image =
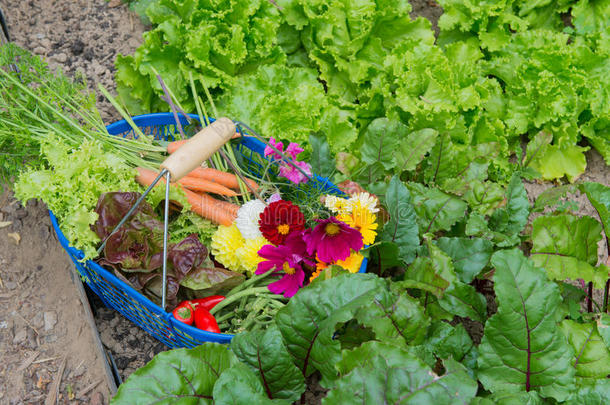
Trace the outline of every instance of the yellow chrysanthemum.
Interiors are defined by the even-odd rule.
[[[258,255],[258,251],[265,245],[269,242],[262,236],[259,237],[245,240],[244,245],[236,250],[236,254],[240,263],[240,267],[239,271],[243,271],[247,272],[251,274],[255,272],[257,265],[264,259]]]
[[[336,264],[347,270],[352,273],[357,273],[360,269],[364,256],[358,252],[352,251],[350,256],[344,260],[340,260],[336,262]]]
[[[376,215],[371,212],[367,206],[359,205],[361,204],[357,202],[352,205],[352,212],[349,214],[342,214],[337,216],[337,219],[358,230],[362,235],[364,244],[367,245],[374,243],[377,234],[376,230],[378,227],[376,220]]]
[[[227,268],[233,270],[239,271],[241,267],[241,261],[237,254],[237,250],[245,244],[245,240],[234,222],[231,226],[226,226],[220,225],[212,237],[211,247],[211,251],[217,261]]]

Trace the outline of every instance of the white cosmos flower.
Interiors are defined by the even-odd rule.
[[[235,223],[242,235],[246,239],[254,239],[262,236],[259,227],[259,223],[260,215],[265,208],[265,203],[257,199],[248,202],[241,206],[238,211],[237,218],[235,219]]]

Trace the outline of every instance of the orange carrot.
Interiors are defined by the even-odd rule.
[[[215,194],[223,195],[231,197],[233,196],[237,196],[236,192],[220,184],[207,180],[189,176],[185,176],[177,182],[186,188],[192,191],[201,192],[207,192]]]
[[[198,167],[188,174],[189,177],[195,177],[200,179],[212,181],[222,185],[226,187],[234,189],[239,190],[238,177],[234,174],[230,173],[211,168],[204,168]],[[250,179],[246,179],[246,181],[251,188],[257,192],[259,187],[257,183]]]
[[[191,211],[218,224],[230,226],[237,215],[238,206],[234,204],[215,199],[206,194],[198,194],[191,191],[179,184],[187,196],[187,200],[191,205]],[[155,171],[143,168],[137,168],[138,174],[136,181],[147,188],[159,174]],[[166,179],[160,179],[164,182]]]
[[[237,216],[237,211],[239,208],[237,205],[215,199],[204,193],[196,193],[189,190],[185,189],[186,196],[188,201],[191,205],[191,210],[201,216],[221,225],[230,226]]]
[[[187,140],[183,140],[179,140],[170,142],[167,146],[167,152],[170,154],[174,153],[177,149],[183,145]],[[232,137],[231,139],[235,139],[240,137],[239,133],[237,131]]]
[[[177,140],[179,141],[174,141],[169,143],[167,146],[167,150],[169,154],[173,153],[183,145],[187,140]]]

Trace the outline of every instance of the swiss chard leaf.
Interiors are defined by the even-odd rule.
[[[425,344],[438,358],[445,359],[452,358],[467,367],[470,375],[474,377],[474,371],[476,368],[476,362],[478,354],[477,349],[464,326],[460,323],[453,327],[449,323],[442,321],[435,321],[429,329],[428,334]]]
[[[429,153],[436,141],[438,133],[435,129],[425,128],[420,130],[412,132],[405,138],[401,140],[394,154],[394,158],[396,165],[396,174],[401,175],[399,174],[405,171],[411,171],[415,169],[420,162],[424,159],[425,155]]]
[[[550,278],[560,280],[568,278],[575,280],[581,278],[588,282],[592,281],[597,288],[602,288],[607,278],[607,270],[604,266],[594,267],[598,260],[597,249],[597,244],[601,239],[601,224],[591,217],[579,217],[567,215],[547,216],[539,217],[533,223],[532,238],[533,242],[532,259],[535,264],[545,268]]]
[[[597,325],[595,322],[582,324],[571,320],[565,319],[560,325],[562,331],[573,348],[575,355],[573,361],[573,365],[576,370],[576,376],[581,378],[590,383],[597,379],[605,379],[610,372],[610,352],[598,332]]]
[[[361,149],[361,160],[368,165],[379,163],[383,166],[385,170],[390,170],[396,166],[396,162],[394,158],[394,154],[400,144],[406,136],[408,132],[407,126],[398,121],[393,121],[384,117],[373,120],[365,130],[363,137],[363,143]]]
[[[268,398],[274,399],[276,398],[289,400],[288,402],[296,401],[305,390],[305,382],[302,374],[294,364],[283,342],[281,333],[274,324],[266,330],[241,333],[235,336],[231,342],[231,348],[240,360],[256,373]]]
[[[517,249],[496,252],[490,261],[495,269],[494,282],[498,305],[498,312],[487,320],[483,338],[479,347],[478,376],[484,387],[492,392],[517,392],[534,390],[544,397],[552,397],[560,401],[567,399],[575,387],[575,371],[571,365],[574,354],[571,346],[567,343],[556,322],[555,314],[561,300],[558,287],[548,280],[544,272],[537,268]]]
[[[323,400],[322,404],[361,404],[402,403],[467,404],[476,394],[477,384],[467,373],[464,367],[453,360],[444,361],[446,373],[440,376],[436,375],[426,364],[408,352],[387,343],[368,342],[356,349],[345,353],[339,367],[344,374],[336,383]]]
[[[237,363],[222,373],[214,386],[213,393],[214,405],[230,405],[251,403],[261,405],[270,405],[274,404],[281,405],[290,405],[292,401],[284,399],[270,399],[265,392],[263,385],[251,369],[246,365],[242,363]]]
[[[453,238],[443,237],[436,241],[439,248],[451,257],[456,272],[461,281],[465,283],[470,283],[488,264],[493,252],[493,245],[489,240],[478,238],[452,237]]]
[[[380,236],[381,241],[397,243],[400,256],[404,263],[409,264],[415,259],[415,254],[416,250],[419,245],[419,230],[417,222],[417,216],[411,202],[411,194],[398,177],[394,176],[391,180],[387,189],[385,197],[385,204],[391,219],[386,223]]]
[[[447,194],[436,188],[428,188],[418,183],[409,183],[409,189],[413,198],[413,204],[418,216],[419,229],[421,234],[429,233],[433,233],[440,230],[448,230],[459,220],[465,217],[466,211],[468,207],[464,201],[454,196]]]
[[[604,378],[606,379],[600,379],[589,385],[589,384],[579,387],[578,391],[571,396],[565,403],[571,405],[580,405],[584,404],[589,405],[605,405],[610,397],[610,379]]]
[[[212,343],[207,343],[192,349],[177,349],[161,353],[154,357],[152,361],[132,374],[120,387],[116,395],[112,400],[112,405],[127,404],[147,404],[153,402],[174,401],[178,400],[190,403],[213,404],[213,387],[223,372],[238,363],[236,356],[223,345]]]
[[[586,193],[587,197],[596,210],[600,218],[606,235],[610,235],[610,187],[598,183],[588,182],[579,186],[581,190]]]
[[[450,313],[464,317],[468,317],[483,323],[487,317],[487,304],[484,296],[479,293],[470,285],[456,281],[448,288],[443,296],[439,300],[439,305],[444,309]]]
[[[313,149],[308,162],[315,168],[317,174],[325,177],[329,177],[336,171],[335,166],[335,161],[331,154],[329,146],[325,136],[318,134],[310,134],[309,139],[309,143]]]
[[[598,319],[597,324],[598,331],[603,340],[608,348],[610,350],[610,315],[601,313],[599,321]]]
[[[375,299],[380,300],[383,295],[388,293],[385,281],[372,274],[346,274],[313,284],[303,289],[289,301],[285,307],[279,310],[276,316],[276,322],[285,342],[288,351],[292,357],[294,362],[304,376],[310,376],[316,369],[321,372],[324,379],[331,380],[337,377],[333,366],[340,357],[340,341],[332,339],[337,324],[346,322],[354,317],[355,313],[363,306]]]
[[[420,257],[406,270],[403,281],[398,284],[404,288],[415,288],[430,292],[438,297],[438,303],[442,309],[452,314],[484,322],[486,315],[486,302],[484,297],[471,286],[460,282],[455,274],[451,258],[429,240],[427,246],[430,257]]]
[[[394,294],[382,296],[381,299],[374,299],[370,304],[363,308],[357,313],[356,317],[360,324],[371,328],[375,334],[377,340],[400,345],[417,345],[423,342],[430,321],[417,301],[408,295],[409,294]]]
[[[530,207],[525,188],[519,174],[515,173],[512,177],[507,189],[507,207],[496,210],[490,219],[490,229],[496,232],[507,235],[516,242],[516,238],[523,229],[527,223]],[[503,246],[511,246],[516,243],[508,244],[504,243]]]

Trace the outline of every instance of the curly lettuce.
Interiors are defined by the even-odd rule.
[[[118,92],[132,113],[163,109],[167,109],[167,104],[159,98],[164,94],[155,74],[161,76],[180,104],[187,110],[194,110],[194,104],[190,89],[189,74],[193,76],[198,85],[210,88],[224,88],[235,81],[235,77],[253,70],[260,65],[284,60],[285,56],[277,43],[276,36],[280,21],[276,7],[266,0],[257,0],[245,2],[234,0],[215,0],[207,1],[185,0],[158,0],[148,6],[146,13],[155,28],[144,34],[144,42],[135,52],[133,56],[118,56],[116,62]]]

